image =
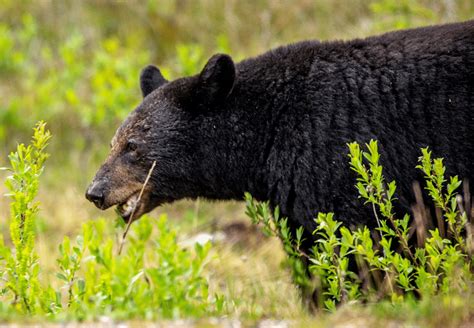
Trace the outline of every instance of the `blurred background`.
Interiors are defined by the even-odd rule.
[[[83,198],[85,189],[108,152],[110,139],[121,122],[141,101],[138,79],[140,70],[150,62],[159,66],[167,79],[198,73],[210,55],[216,52],[229,53],[236,61],[249,56],[254,56],[276,46],[308,39],[328,40],[357,38],[402,28],[465,20],[474,18],[474,0],[261,0],[245,1],[230,0],[90,1],[56,1],[2,0],[0,8],[0,166],[8,166],[7,154],[20,142],[28,142],[35,122],[45,119],[53,135],[39,198],[42,210],[37,225],[43,237],[38,243],[41,253],[47,253],[56,248],[63,235],[75,235],[83,222],[101,216],[115,218],[114,211],[101,212]],[[253,300],[263,293],[275,293],[275,303],[290,302],[292,298],[287,276],[274,275],[282,259],[278,243],[265,241],[249,226],[241,202],[210,203],[199,201],[183,201],[157,209],[151,216],[166,212],[172,221],[187,236],[219,227],[247,237],[256,234],[258,249],[245,249],[256,245],[246,241],[242,247],[231,247],[225,250],[230,269],[236,277],[240,277],[240,285],[234,283],[235,294],[253,285],[254,293],[247,296]],[[0,227],[4,232],[9,211],[7,199],[3,196],[0,201]],[[258,304],[249,302],[242,311],[261,311],[266,306],[260,299]],[[281,284],[271,287],[264,284],[267,279]],[[0,171],[2,182],[7,173]],[[257,272],[261,280],[253,280]],[[2,184],[0,193],[6,193]]]

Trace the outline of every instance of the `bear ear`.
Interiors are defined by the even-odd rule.
[[[158,68],[152,65],[149,65],[142,70],[140,76],[140,85],[143,97],[145,97],[149,94],[154,90],[158,88],[168,82],[163,76]]]
[[[199,75],[198,81],[199,89],[199,94],[203,102],[209,104],[220,101],[225,100],[233,88],[236,73],[234,63],[230,56],[223,54],[214,54],[209,60]]]

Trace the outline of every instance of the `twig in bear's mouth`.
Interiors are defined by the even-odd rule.
[[[133,221],[133,217],[135,213],[137,207],[140,201],[143,194],[145,188],[148,183],[156,164],[156,161],[154,161],[150,169],[141,189],[139,195],[131,213],[125,230],[122,236],[122,238],[121,242],[119,246],[118,255],[120,255],[122,251],[128,232]]]

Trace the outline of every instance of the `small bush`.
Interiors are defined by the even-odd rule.
[[[0,290],[0,297],[10,299],[11,306],[22,313],[31,313],[36,311],[36,297],[39,293],[40,288],[38,278],[38,258],[34,249],[35,235],[35,219],[40,205],[34,199],[38,192],[40,175],[43,171],[43,165],[48,156],[44,151],[51,136],[44,123],[39,123],[35,128],[31,145],[27,146],[20,144],[16,152],[9,155],[12,173],[7,179],[5,184],[9,192],[8,196],[12,199],[10,206],[11,213],[10,232],[13,249],[6,247],[1,237],[0,242],[0,273],[4,284]]]
[[[447,295],[454,294],[460,295],[472,291],[474,278],[473,255],[474,248],[472,226],[462,205],[461,196],[456,193],[461,184],[457,177],[445,178],[445,169],[442,159],[432,159],[429,149],[423,149],[417,168],[425,174],[426,190],[441,214],[437,227],[430,229],[427,217],[422,215],[426,209],[423,204],[416,204],[414,221],[407,213],[400,219],[395,215],[393,204],[396,191],[396,181],[387,182],[384,177],[376,140],[367,145],[368,151],[362,151],[357,143],[349,144],[350,168],[358,174],[356,186],[359,195],[373,210],[378,226],[374,235],[366,226],[351,230],[335,219],[333,213],[319,213],[316,219],[317,227],[313,234],[317,237],[309,255],[300,250],[302,229],[293,232],[288,229],[286,218],[280,218],[278,208],[272,214],[267,203],[255,203],[251,196],[247,194],[247,213],[255,223],[261,223],[265,232],[280,238],[289,256],[295,282],[304,290],[316,287],[320,303],[327,309],[334,310],[338,304],[354,301],[366,302],[386,299],[396,303],[408,298],[428,298],[437,294]],[[312,280],[307,275],[302,262],[308,262]],[[352,269],[351,262],[356,262],[357,270]],[[448,227],[445,233],[444,224]],[[415,245],[414,236],[418,239]]]
[[[166,217],[162,216],[156,223],[145,217],[133,225],[124,253],[119,256],[117,254],[118,249],[113,236],[108,228],[109,224],[104,220],[95,221],[84,225],[82,234],[77,237],[74,246],[66,236],[59,248],[60,255],[58,259],[59,271],[56,276],[63,281],[62,291],[67,291],[64,296],[56,300],[49,309],[54,315],[65,316],[71,319],[92,319],[105,315],[118,319],[143,318],[149,319],[185,317],[198,317],[215,313],[220,300],[209,297],[207,280],[201,275],[211,244],[202,245],[196,244],[193,251],[182,249],[177,242],[176,232],[169,228]]]

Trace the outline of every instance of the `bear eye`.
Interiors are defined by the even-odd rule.
[[[138,146],[138,143],[134,140],[129,140],[127,143],[126,149],[128,152],[132,152],[137,150]]]

